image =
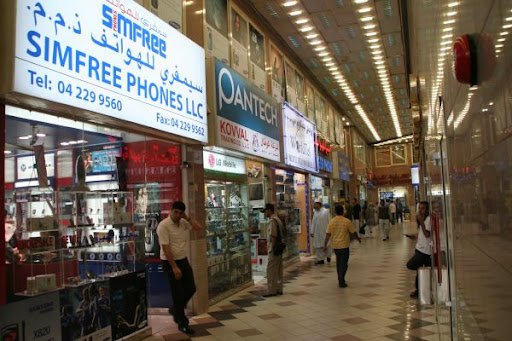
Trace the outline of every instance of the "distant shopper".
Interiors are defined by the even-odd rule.
[[[391,224],[394,225],[396,224],[396,216],[397,208],[393,200],[391,200],[389,204],[389,208]]]
[[[313,245],[315,249],[316,253],[316,260],[315,264],[324,264],[325,258],[329,264],[331,260],[332,248],[328,246],[327,252],[324,252],[323,248],[326,235],[327,226],[329,222],[330,218],[329,210],[322,206],[322,202],[315,202],[313,205],[314,210],[313,214],[312,225],[312,230],[311,237],[313,237]]]
[[[344,211],[342,204],[335,204],[335,212],[336,216],[329,222],[324,246],[324,250],[327,250],[329,241],[332,237],[332,247],[335,253],[336,257],[337,274],[338,278],[338,284],[341,289],[347,287],[345,276],[348,268],[349,250],[351,236],[361,242],[361,241],[354,226],[351,221],[343,216]]]
[[[172,204],[171,211],[168,217],[162,220],[157,227],[157,233],[161,247],[160,256],[162,262],[163,270],[169,280],[170,289],[174,306],[168,310],[173,314],[174,321],[178,324],[178,329],[182,332],[188,334],[194,334],[194,330],[189,327],[189,321],[185,314],[185,307],[196,291],[193,272],[187,258],[187,253],[189,232],[192,228],[195,230],[202,230],[205,228],[185,214],[186,206],[182,201],[177,201]]]
[[[431,266],[431,225],[428,202],[423,201],[419,203],[419,210],[416,217],[417,223],[419,229],[415,251],[415,253],[407,263],[407,269],[417,271],[418,268],[422,266]],[[409,295],[413,298],[418,298],[418,276],[416,273],[415,290]]]
[[[361,207],[357,199],[355,197],[352,202],[353,203],[352,208],[352,216],[351,218],[355,228],[359,232],[360,223],[361,213]]]
[[[382,231],[383,241],[385,241],[389,240],[390,220],[389,208],[386,204],[384,200],[385,199],[382,199],[378,208],[378,212],[379,224],[381,231]]]
[[[283,263],[282,254],[276,254],[273,250],[275,245],[278,240],[278,232],[283,239],[284,237],[284,225],[280,218],[275,213],[275,209],[273,204],[266,204],[263,210],[265,218],[270,218],[267,234],[268,238],[267,247],[268,253],[267,276],[267,280],[268,292],[262,297],[270,297],[283,294]]]
[[[397,219],[397,223],[399,220],[402,224],[403,222],[403,206],[401,202],[401,200],[397,199],[396,202]]]

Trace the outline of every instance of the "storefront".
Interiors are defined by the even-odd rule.
[[[53,303],[60,328],[51,329],[54,339],[123,337],[142,331],[148,331],[147,310],[154,283],[166,283],[158,269],[159,248],[155,233],[157,223],[168,214],[173,201],[183,199],[195,211],[184,180],[196,166],[183,171],[182,166],[194,149],[187,146],[207,142],[204,50],[133,1],[78,0],[68,7],[59,2],[34,3],[28,0],[1,3],[4,15],[16,19],[2,22],[3,32],[16,32],[16,41],[10,41],[14,35],[4,34],[2,44],[5,49],[2,65],[14,65],[14,69],[2,70],[1,93],[6,105],[1,104],[6,132],[3,196],[8,214],[4,231],[9,247],[0,251],[9,253],[6,289],[10,300],[24,300],[1,307],[7,309],[12,304],[30,306],[44,299],[50,291],[59,291]],[[91,328],[85,323],[77,330],[67,330],[68,320],[84,303],[100,298],[111,307],[100,327]],[[130,34],[128,28],[136,27],[151,39],[151,45]],[[148,282],[145,268],[147,259],[155,265]],[[169,306],[169,292],[159,298],[163,306]],[[40,311],[41,320],[53,317]]]
[[[205,169],[215,164],[225,168],[205,171],[205,194],[207,215],[212,217],[209,230],[209,249],[211,253],[209,257],[209,297],[210,303],[244,288],[246,284],[252,283],[252,271],[258,273],[266,270],[267,255],[266,242],[266,222],[261,211],[266,202],[272,201],[268,194],[268,163],[280,162],[280,131],[279,127],[280,109],[277,101],[240,74],[216,59],[212,59],[212,72],[208,81],[210,93],[215,95],[209,103],[214,103],[209,116],[209,125],[212,135],[211,143],[215,147],[205,147]],[[240,203],[236,205],[230,200],[234,197]],[[237,176],[232,174],[236,163]],[[234,166],[226,169],[227,164]]]
[[[309,221],[311,220],[311,203],[309,183],[309,174],[302,172],[318,173],[317,152],[315,141],[315,125],[294,108],[285,102],[283,106],[283,148],[285,169],[275,169],[275,177],[276,199],[278,209],[285,219],[288,231],[291,236],[288,241],[290,244],[287,248],[288,254],[284,257],[291,258],[296,256],[297,252],[310,253]],[[294,171],[299,169],[303,172]]]
[[[333,201],[331,193],[332,193],[332,183],[333,163],[331,159],[332,157],[332,148],[326,140],[318,138],[316,142],[318,152],[317,159],[319,172],[318,176],[311,175],[310,179],[310,183],[312,202],[322,202],[323,205],[327,207],[332,207]]]
[[[332,197],[334,202],[340,202],[344,203],[348,197],[348,185],[350,181],[350,162],[348,156],[344,152],[340,150],[333,151],[333,176]]]

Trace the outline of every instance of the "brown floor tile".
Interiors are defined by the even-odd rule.
[[[234,332],[237,334],[241,336],[241,337],[245,337],[259,335],[263,334],[263,333],[256,329],[252,328],[251,329],[247,329],[236,331]]]

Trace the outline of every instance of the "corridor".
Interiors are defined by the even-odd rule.
[[[265,280],[211,307],[207,314],[191,317],[191,327],[196,331],[193,340],[439,340],[442,333],[449,340],[449,328],[447,322],[445,330],[440,331],[434,321],[434,306],[420,306],[416,300],[410,298],[409,294],[414,287],[414,273],[405,268],[405,264],[413,252],[415,242],[403,235],[415,230],[408,223],[394,225],[388,242],[382,240],[375,226],[372,238],[365,238],[360,245],[356,240],[352,242],[347,277],[348,288],[338,288],[335,263],[314,266],[314,257],[304,257],[294,265],[285,269],[285,287],[283,296],[264,298],[260,296],[266,292]],[[162,315],[156,314],[149,316],[154,335],[146,340],[188,340],[188,336],[179,332],[171,317],[162,311]]]

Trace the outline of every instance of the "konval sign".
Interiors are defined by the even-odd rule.
[[[230,68],[216,59],[215,64],[217,127],[217,145],[240,151],[275,161],[280,161],[279,124],[280,107],[274,99]]]
[[[51,0],[17,0],[16,7],[15,77],[13,91],[84,109],[167,132],[202,142],[207,142],[206,92],[205,83],[205,50],[132,0],[75,0],[71,1]]]

